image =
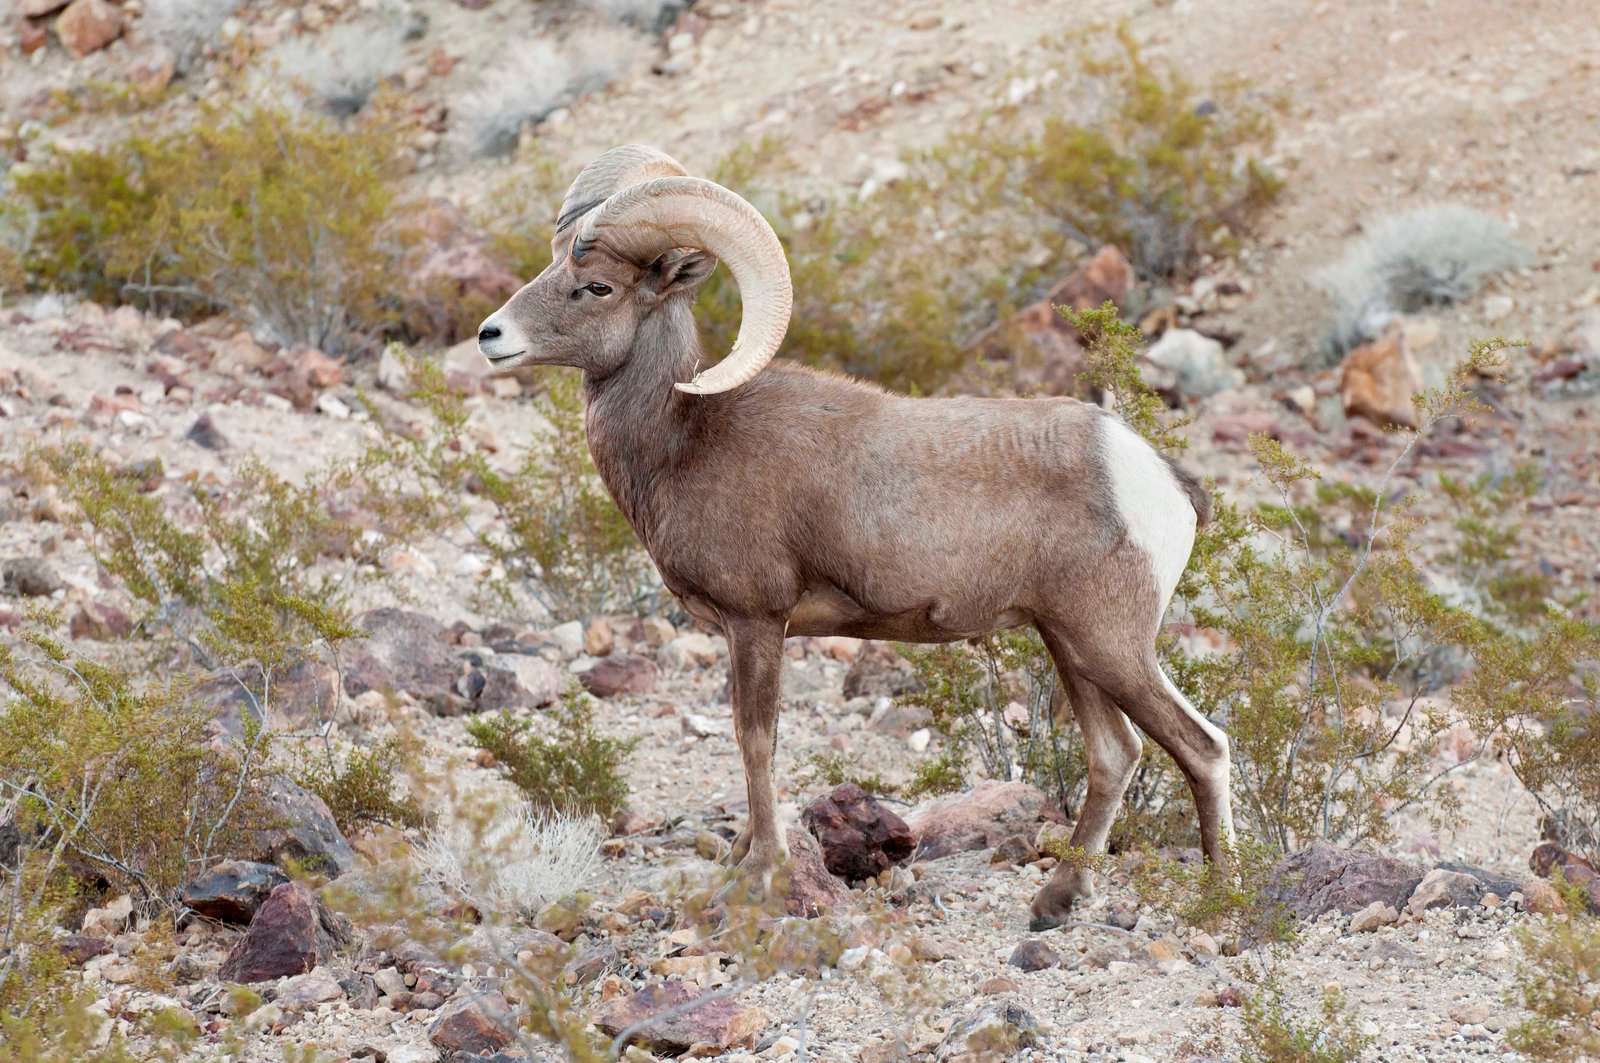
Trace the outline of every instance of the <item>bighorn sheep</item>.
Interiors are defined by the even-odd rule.
[[[1189,704],[1161,670],[1154,646],[1162,618],[1211,503],[1203,487],[1110,413],[1071,399],[908,398],[835,375],[770,362],[784,337],[792,306],[784,249],[770,226],[748,202],[649,148],[631,145],[606,152],[578,175],[559,211],[552,264],[482,324],[479,348],[497,368],[542,363],[583,370],[588,444],[601,477],[658,567],[664,583],[691,615],[720,627],[730,643],[733,716],[748,787],[749,823],[734,850],[741,870],[764,881],[787,854],[777,818],[772,774],[785,636],[833,634],[923,643],[965,640],[1026,623],[1037,627],[1064,683],[1088,749],[1089,785],[1071,843],[1101,851],[1142,749],[1136,724],[1174,757],[1192,788],[1207,858],[1222,862],[1231,830],[1228,739]],[[692,309],[695,292],[721,259],[742,293],[743,321],[731,354],[705,372]],[[1031,903],[1033,929],[1057,926],[1094,887],[1087,873],[1062,866]]]

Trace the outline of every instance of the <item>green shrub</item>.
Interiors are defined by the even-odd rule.
[[[344,351],[400,324],[406,307],[395,294],[410,251],[391,181],[399,173],[394,133],[379,122],[345,126],[262,106],[228,114],[214,108],[189,128],[138,135],[105,147],[51,155],[35,169],[12,171],[13,191],[38,214],[38,228],[24,261],[39,285],[67,288],[104,303],[130,303],[181,314],[227,311],[240,320],[265,326],[283,343],[301,342],[330,351]]]
[[[579,815],[594,814],[608,821],[624,807],[630,789],[621,769],[637,743],[637,739],[618,739],[602,733],[596,726],[593,700],[575,684],[547,716],[551,732],[548,737],[538,732],[546,729],[533,719],[518,720],[506,714],[477,718],[466,725],[471,742],[493,755],[497,769],[520,789],[535,808]]]
[[[20,881],[37,872],[33,892],[39,899],[61,884],[55,875],[72,865],[106,880],[115,892],[131,892],[151,909],[175,908],[178,892],[194,870],[228,853],[249,823],[260,823],[253,799],[263,778],[264,759],[250,734],[240,750],[221,750],[208,741],[209,714],[188,699],[186,679],[146,680],[141,667],[101,664],[69,649],[44,625],[23,630],[19,647],[0,646],[0,687],[8,696],[0,711],[0,788],[16,810],[16,822],[24,842],[18,849],[18,865],[6,872]]]
[[[1280,987],[1274,981],[1266,980],[1246,1000],[1242,1009],[1246,1043],[1242,1058],[1247,1063],[1355,1063],[1371,1040],[1360,1032],[1358,1018],[1341,993],[1323,994],[1319,1016],[1305,1017],[1299,1014]]]
[[[390,739],[369,748],[351,745],[336,750],[329,744],[305,754],[294,778],[299,784],[314,793],[326,803],[336,822],[347,831],[362,823],[380,823],[400,827],[420,827],[424,819],[414,796],[396,796],[396,775],[403,770],[406,753],[398,739]]]

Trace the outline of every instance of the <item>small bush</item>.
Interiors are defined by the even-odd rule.
[[[1341,993],[1324,994],[1321,1003],[1321,1015],[1302,1018],[1277,983],[1267,980],[1244,1003],[1243,1018],[1246,1043],[1242,1058],[1247,1063],[1355,1063],[1371,1040],[1360,1032],[1359,1019]]]
[[[398,739],[391,739],[370,748],[349,746],[337,751],[330,746],[308,753],[295,775],[296,781],[325,801],[338,824],[347,831],[362,823],[380,823],[400,827],[420,827],[423,817],[416,799],[411,796],[396,796],[396,776],[403,768],[406,755]]]
[[[637,743],[637,739],[619,739],[602,733],[596,726],[593,699],[574,684],[548,716],[552,735],[544,737],[534,720],[518,720],[504,714],[471,720],[466,727],[472,743],[493,755],[497,769],[522,791],[536,810],[569,815],[594,815],[608,821],[623,809],[630,789],[621,769]]]
[[[268,330],[279,340],[338,352],[358,346],[401,323],[407,307],[396,293],[395,277],[405,275],[409,246],[389,180],[398,173],[394,136],[377,121],[345,128],[265,107],[229,114],[210,110],[190,129],[129,138],[101,149],[51,155],[38,169],[13,173],[14,189],[40,220],[25,262],[38,285],[64,287],[109,304],[128,302],[182,315],[225,311]]]
[[[496,809],[480,819],[452,818],[430,829],[415,857],[425,876],[463,897],[484,915],[511,913],[520,918],[532,918],[545,903],[574,895],[587,880],[597,857],[601,835],[592,817],[574,818],[558,813],[550,815],[526,808]]]
[[[1240,83],[1224,81],[1205,98],[1183,76],[1148,61],[1125,27],[1105,47],[1078,47],[1082,78],[1064,83],[1068,92],[1083,86],[1094,117],[1086,121],[1066,118],[1054,107],[1037,132],[1022,131],[1014,115],[1010,130],[995,138],[992,130],[967,135],[956,142],[978,160],[970,193],[1021,204],[1087,253],[1109,243],[1124,249],[1138,273],[1147,278],[1169,278],[1194,270],[1202,255],[1227,253],[1281,190],[1281,182],[1265,166],[1260,156],[1273,137],[1268,113],[1249,99]]]
[[[228,852],[254,812],[251,801],[263,777],[263,759],[247,739],[245,750],[222,752],[207,740],[209,714],[188,702],[184,680],[144,681],[135,668],[101,664],[68,649],[47,627],[24,630],[21,647],[0,647],[0,687],[8,697],[0,709],[0,788],[16,810],[16,825],[25,840],[8,875],[25,877],[37,870],[36,896],[56,885],[54,875],[72,862],[109,882],[115,892],[129,891],[153,908],[173,906],[192,869]]]
[[[1382,217],[1368,226],[1365,234],[1339,261],[1316,274],[1312,280],[1334,300],[1334,319],[1326,345],[1336,355],[1379,337],[1397,315],[1465,300],[1477,292],[1489,278],[1526,260],[1526,251],[1511,238],[1504,222],[1473,210],[1455,206],[1438,206]]]

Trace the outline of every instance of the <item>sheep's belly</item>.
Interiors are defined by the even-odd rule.
[[[866,608],[837,588],[825,587],[806,591],[789,617],[787,634],[793,636],[841,635],[867,639],[928,643],[955,642],[1029,623],[1030,617],[1019,609],[1004,609],[999,611],[962,609],[947,602],[932,602],[918,608],[894,613],[880,613]]]

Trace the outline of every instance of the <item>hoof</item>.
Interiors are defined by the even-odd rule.
[[[1063,920],[1050,916],[1032,915],[1029,921],[1028,928],[1030,932],[1039,933],[1054,929],[1062,925]]]

